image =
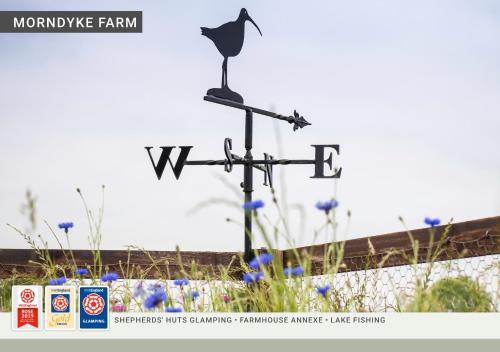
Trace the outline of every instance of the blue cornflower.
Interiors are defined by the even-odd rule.
[[[302,268],[303,267],[298,266],[294,268],[288,268],[288,267],[284,269],[284,274],[286,277],[295,276],[299,276],[303,274],[304,272]]]
[[[243,204],[243,208],[246,210],[253,210],[264,207],[265,203],[261,200],[254,200],[256,201],[246,202]]]
[[[326,285],[322,287],[317,287],[316,290],[318,293],[319,294],[323,295],[322,296],[326,298],[326,295],[329,290],[330,290],[330,286],[328,285]]]
[[[146,295],[146,289],[145,291],[143,282],[137,282],[134,287],[134,290],[133,294],[134,298],[142,297]]]
[[[338,207],[339,204],[337,200],[333,199],[332,200],[323,202],[319,201],[315,205],[318,210],[321,210],[326,212],[327,213],[332,209]]]
[[[158,282],[149,285],[148,288],[151,292],[161,291],[165,289],[165,287],[162,283]]]
[[[263,265],[267,265],[271,262],[273,258],[272,254],[268,253],[264,253],[254,258],[250,261],[249,265],[252,269],[257,270],[259,269],[261,264]]]
[[[67,282],[67,281],[66,277],[62,276],[57,278],[49,280],[49,285],[62,285]]]
[[[194,300],[200,296],[199,292],[197,291],[192,291],[191,294],[191,299]]]
[[[424,223],[432,227],[434,227],[440,224],[441,222],[439,218],[431,218],[427,217],[424,219]]]
[[[75,271],[77,275],[82,276],[87,275],[88,273],[88,269],[84,268],[77,268]]]
[[[299,266],[295,268],[292,268],[292,275],[299,276],[304,274],[304,271],[302,267]]]
[[[185,278],[182,278],[174,280],[174,285],[178,286],[182,286],[187,285],[189,284],[189,280]]]
[[[171,313],[178,313],[182,312],[182,308],[180,307],[167,307],[165,311]]]
[[[148,296],[144,302],[144,306],[148,309],[151,309],[156,307],[163,303],[163,302],[167,300],[167,295],[165,291],[156,291],[149,296]]]
[[[244,273],[243,275],[243,279],[245,283],[250,284],[248,283],[258,282],[263,276],[263,272],[252,272],[248,273]]]
[[[115,281],[119,279],[119,277],[118,273],[114,272],[110,272],[103,275],[102,274],[101,281],[106,282],[111,282]]]
[[[58,225],[59,229],[63,229],[65,231],[66,235],[71,227],[72,229],[74,225],[73,222],[65,222],[63,223],[59,223]]]

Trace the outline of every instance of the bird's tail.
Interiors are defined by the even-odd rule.
[[[200,27],[201,29],[201,34],[205,36],[208,36],[209,28],[205,27]]]

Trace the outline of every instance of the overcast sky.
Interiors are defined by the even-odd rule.
[[[254,156],[261,157],[264,152],[287,158],[313,158],[312,144],[341,144],[341,155],[336,164],[344,168],[338,184],[339,238],[351,238],[403,230],[397,218],[403,216],[411,228],[422,227],[425,215],[458,221],[500,215],[500,4],[496,1],[210,1],[1,1],[0,10],[143,10],[144,21],[143,34],[0,34],[0,247],[21,247],[26,246],[5,223],[24,227],[27,221],[18,211],[27,187],[38,196],[39,233],[49,239],[43,219],[55,226],[63,220],[76,223],[71,238],[74,247],[86,248],[87,228],[83,208],[75,189],[81,187],[91,208],[98,209],[101,183],[106,185],[103,247],[117,249],[131,243],[151,249],[172,250],[177,243],[184,250],[242,250],[242,228],[224,220],[228,217],[241,221],[241,210],[218,204],[189,215],[188,211],[198,203],[214,198],[239,199],[219,178],[237,187],[243,175],[239,166],[229,175],[220,167],[186,166],[178,182],[168,169],[159,183],[143,146],[194,145],[190,159],[223,159],[223,138],[232,137],[234,153],[244,154],[244,112],[202,101],[206,90],[220,84],[222,58],[211,41],[200,35],[200,26],[214,27],[236,18],[241,7],[245,7],[262,30],[263,37],[247,22],[244,47],[239,57],[229,59],[229,83],[249,104],[289,115],[296,109],[313,125],[293,133],[290,125],[257,115],[254,124]],[[312,180],[313,166],[288,166],[275,169],[275,182],[281,195],[285,181],[288,204],[300,204],[306,212],[305,234],[300,235],[300,213],[292,208],[289,213],[294,239],[301,244],[309,245],[324,216],[313,207],[316,202],[333,196],[333,180]],[[256,173],[254,198],[262,199],[270,206],[270,191],[262,185],[262,176]],[[346,231],[346,212],[352,210],[351,227]],[[283,154],[279,153],[276,131],[282,136]],[[266,206],[269,217],[276,220],[276,213]]]

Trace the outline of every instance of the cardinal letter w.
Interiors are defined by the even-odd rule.
[[[157,176],[158,180],[160,180],[164,171],[167,161],[168,161],[177,180],[180,176],[192,146],[180,146],[180,153],[178,158],[174,166],[170,158],[171,151],[176,147],[170,146],[165,147],[160,147],[162,151],[159,159],[156,165],[151,154],[151,149],[154,147],[144,147],[147,151],[154,169]]]

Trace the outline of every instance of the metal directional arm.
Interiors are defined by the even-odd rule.
[[[316,162],[315,160],[301,159],[294,160],[292,159],[273,159],[269,160],[261,159],[256,159],[250,162],[243,159],[235,158],[233,164],[238,165],[245,165],[250,164],[255,167],[262,171],[264,171],[257,167],[259,165],[267,165],[265,164],[274,165],[279,165],[300,164],[304,165],[305,164],[315,164]],[[224,159],[222,160],[190,160],[185,162],[185,165],[205,165],[209,166],[218,165],[223,165],[227,161]]]
[[[258,108],[253,107],[232,101],[224,99],[209,95],[204,96],[204,101],[207,101],[239,109],[248,111],[252,111],[254,113],[262,115],[267,116],[293,124],[293,131],[299,129],[312,124],[307,121],[295,110],[293,116],[286,116],[269,111]]]

